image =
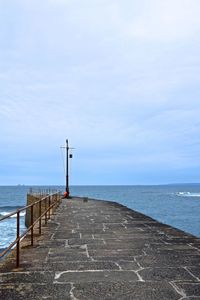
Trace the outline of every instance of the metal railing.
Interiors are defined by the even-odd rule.
[[[31,246],[33,246],[34,240],[34,228],[38,223],[38,231],[39,235],[41,235],[42,229],[42,220],[44,220],[44,224],[47,224],[48,218],[49,220],[52,213],[53,215],[53,209],[55,210],[59,205],[61,200],[61,196],[60,192],[55,192],[57,193],[54,193],[44,197],[37,201],[29,205],[19,209],[5,216],[0,219],[0,222],[5,220],[8,219],[14,215],[16,215],[16,238],[4,251],[0,253],[0,259],[4,256],[16,245],[16,268],[18,268],[20,264],[20,243],[29,232],[31,232]],[[20,236],[20,213],[25,210],[28,211],[26,210],[30,209],[30,225]],[[37,204],[39,207],[39,215],[34,221],[34,208]],[[44,202],[44,210],[42,213],[42,205]]]

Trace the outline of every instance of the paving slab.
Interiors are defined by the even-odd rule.
[[[124,299],[133,300],[133,299],[140,300],[146,300],[144,299],[153,300],[176,300],[180,299],[180,296],[174,289],[171,285],[165,282],[159,283],[161,282],[153,282],[149,283],[143,282],[132,282],[121,281],[117,282],[96,282],[75,284],[73,292],[75,299],[95,299],[93,300],[99,299],[126,300]]]
[[[42,235],[37,237],[34,241],[34,248],[27,244],[30,240],[26,239],[26,246],[22,246],[20,260],[20,268],[15,270],[15,257],[13,251],[0,265],[0,299],[31,299],[77,300],[85,299],[89,300],[96,299],[116,299],[123,300],[127,299],[142,300],[187,300],[200,299],[200,239],[168,225],[160,223],[147,216],[127,208],[118,203],[100,200],[90,199],[86,202],[81,198],[74,197],[70,199],[63,199],[62,203],[46,226],[42,228]]]

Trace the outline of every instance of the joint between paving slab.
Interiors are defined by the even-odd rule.
[[[70,295],[71,300],[79,300],[74,296],[73,291],[75,288],[73,283],[70,283],[71,287],[71,289],[69,293]]]
[[[176,282],[173,281],[169,282],[169,283],[179,295],[183,297],[183,298],[187,296],[186,295],[183,289],[179,288],[175,283]]]
[[[50,240],[53,240],[56,232],[52,234]]]
[[[187,267],[183,267],[187,272],[197,280],[197,282],[200,282],[200,278],[195,276],[190,270],[189,271]]]
[[[196,247],[192,245],[188,244],[191,248],[197,250],[200,254],[200,248]]]
[[[139,262],[138,262],[136,257],[134,257],[134,262],[138,265],[140,269],[138,270],[143,270],[144,269]]]
[[[115,264],[119,269],[121,272],[122,268],[116,261]]]
[[[144,249],[142,251],[145,257],[146,255],[147,257],[147,254]]]
[[[141,270],[144,270],[142,269],[134,271],[133,271],[138,277],[139,281],[141,282],[145,282],[145,281],[139,273]]]
[[[127,229],[127,225],[126,227],[125,222],[124,222],[122,223],[121,223],[124,228]]]

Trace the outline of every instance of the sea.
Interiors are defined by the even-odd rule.
[[[105,186],[70,186],[70,194],[73,196],[83,196],[103,200],[116,201],[134,210],[149,216],[163,223],[168,224],[199,237],[200,237],[200,184],[181,184],[177,185],[161,185]],[[16,186],[0,186],[0,218],[26,205],[26,196],[30,189],[35,192],[45,190],[58,190],[64,193],[64,186],[25,186],[20,185]],[[16,214],[10,218],[0,222],[0,252],[8,246],[16,237]],[[20,224],[20,228],[21,234],[25,229],[24,221],[25,217],[25,213],[21,213]]]

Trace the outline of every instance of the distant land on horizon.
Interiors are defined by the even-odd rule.
[[[195,185],[200,185],[200,181],[199,183],[172,183],[154,184],[79,184],[73,185],[75,184],[70,185],[71,187],[84,186],[120,186],[166,186],[183,185],[192,185],[197,186]],[[0,187],[36,187],[43,187],[54,186],[58,187],[58,186],[62,187],[66,186],[63,184],[38,184],[40,185],[34,184],[23,184],[5,185],[1,185],[0,183]]]

